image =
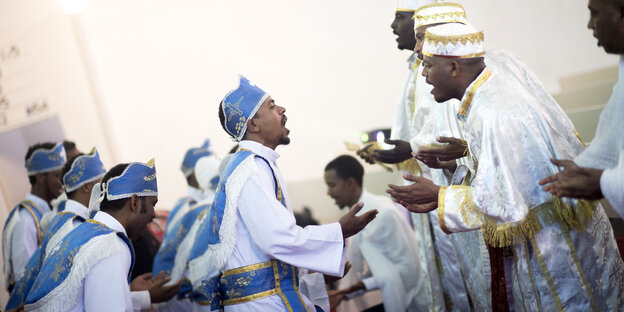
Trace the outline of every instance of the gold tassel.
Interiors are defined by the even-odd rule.
[[[542,228],[542,223],[549,225],[555,223],[563,224],[576,231],[584,231],[593,218],[597,207],[597,203],[592,201],[578,200],[576,205],[572,205],[564,202],[560,197],[553,196],[551,201],[542,204],[534,208],[530,209],[528,214],[523,220],[501,224],[499,224],[491,218],[484,215],[482,211],[473,211],[480,215],[482,222],[482,229],[484,233],[484,239],[486,243],[494,247],[504,247],[512,245],[534,237],[534,235],[540,232]],[[464,212],[462,209],[462,217],[466,218],[470,215],[463,216]]]

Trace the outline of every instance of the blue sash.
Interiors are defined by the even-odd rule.
[[[63,212],[65,209],[67,201],[65,200],[61,201],[57,206],[57,213]]]
[[[24,302],[38,275],[45,258],[45,252],[49,241],[54,234],[67,222],[72,222],[76,217],[83,222],[85,221],[82,217],[70,212],[65,212],[57,215],[53,218],[41,245],[35,251],[25,266],[24,274],[17,282],[10,296],[9,300],[5,309],[8,310],[15,308]],[[65,200],[61,203],[64,207]]]
[[[206,305],[210,305],[213,310],[221,309],[226,306],[244,303],[275,295],[279,295],[289,312],[308,311],[307,307],[299,294],[298,289],[299,282],[298,273],[298,268],[278,260],[272,260],[264,262],[226,271],[222,274],[208,280],[204,280],[202,284],[204,301],[198,301],[199,304]]]
[[[41,229],[40,223],[42,218],[42,213],[38,210],[36,205],[32,201],[28,200],[24,200],[13,209],[10,214],[5,223],[5,227],[16,213],[21,209],[26,209],[33,218],[34,219],[37,230],[38,244],[40,245],[42,241],[44,234]],[[10,235],[12,233],[7,233]]]
[[[115,231],[104,225],[94,220],[89,220],[76,228],[66,236],[59,244],[59,248],[49,256],[43,264],[39,274],[34,283],[32,288],[26,298],[25,303],[28,305],[36,302],[41,299],[61,284],[67,277],[73,265],[74,257],[78,252],[82,246],[97,236],[115,233],[126,243],[131,252],[131,266],[128,275],[128,282],[130,282],[131,274],[135,259],[134,251],[131,242],[123,233]]]
[[[170,212],[167,218],[168,221],[165,225],[165,233],[166,233],[171,230],[171,224],[169,221],[174,219],[174,217],[179,211],[186,203],[189,203],[189,205],[195,205],[194,201],[191,197],[185,196],[187,197],[180,198],[176,203],[173,208]]]
[[[201,213],[209,208],[209,204],[192,207],[182,218],[178,223],[166,232],[161,246],[154,259],[152,275],[155,276],[163,270],[167,275],[171,275],[171,271],[174,267],[177,250],[181,243],[188,233],[190,229]]]

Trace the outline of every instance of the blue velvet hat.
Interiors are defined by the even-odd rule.
[[[115,200],[132,197],[132,195],[143,196],[158,196],[156,173],[154,159],[152,159],[146,164],[137,162],[129,164],[120,176],[114,177],[109,180],[105,183],[103,183],[103,187],[105,195],[108,200]]]
[[[106,171],[100,159],[99,153],[94,147],[89,154],[76,157],[72,163],[70,169],[63,177],[62,181],[66,192],[72,192],[79,188],[83,185],[90,182],[101,179],[105,175]]]
[[[254,116],[259,108],[269,95],[261,89],[254,85],[246,78],[239,75],[239,84],[237,88],[229,92],[223,99],[221,108],[225,117],[225,130],[239,142],[243,137],[247,127],[247,121]]]
[[[185,176],[188,177],[192,174],[196,164],[199,159],[203,157],[212,155],[214,153],[209,150],[210,140],[206,140],[202,146],[197,148],[193,148],[189,149],[186,153],[182,164],[181,169]]]
[[[61,169],[64,165],[66,161],[66,154],[62,142],[60,142],[51,149],[40,148],[35,150],[27,160],[25,165],[27,170],[27,174],[30,176],[34,175],[38,173],[44,173]]]

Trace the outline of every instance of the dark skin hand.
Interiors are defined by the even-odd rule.
[[[465,156],[466,148],[465,142],[460,139],[455,138],[451,137],[438,137],[436,140],[440,143],[445,143],[445,145],[439,146],[419,147],[419,149],[416,153],[416,158],[426,163],[425,160],[432,159],[437,159],[440,161],[450,161],[455,160],[461,158]]]
[[[351,266],[350,262],[347,261],[345,264],[344,272],[342,276],[341,277],[333,276],[325,274],[323,275],[324,277],[325,284],[332,284],[337,281],[344,277],[348,272],[351,268]]]
[[[328,290],[328,293],[330,305],[330,309],[333,310],[343,301],[346,296],[347,295],[343,293],[339,290]]]
[[[132,291],[141,291],[146,290],[149,292],[152,304],[153,303],[165,302],[174,297],[179,291],[181,283],[181,279],[178,283],[168,286],[164,286],[164,284],[170,281],[170,277],[166,276],[165,272],[161,272],[155,277],[151,279],[151,273],[146,273],[137,277],[131,282],[130,287]]]
[[[375,159],[372,155],[372,151],[370,151],[370,150],[373,145],[369,143],[370,144],[367,144],[362,148],[358,151],[357,150],[357,155],[363,159],[365,161],[370,164],[375,164]]]
[[[440,159],[436,157],[435,158],[429,157],[419,157],[417,153],[412,153],[413,157],[416,158],[425,164],[430,168],[441,169],[446,169],[452,172],[454,172],[457,167],[457,164],[455,160],[445,161],[438,160]]]
[[[410,143],[405,141],[399,140],[394,140],[386,139],[384,143],[396,146],[392,149],[386,150],[374,150],[371,155],[377,160],[383,163],[392,164],[398,163],[402,162],[411,158],[412,149]]]
[[[440,187],[428,179],[421,177],[414,176],[409,174],[404,174],[403,177],[405,180],[412,181],[413,184],[404,186],[388,185],[389,189],[385,191],[392,197],[391,198],[413,212],[421,213],[428,212],[437,208],[438,192],[439,194]]]
[[[543,190],[559,197],[569,197],[583,199],[595,200],[604,198],[600,188],[600,180],[603,170],[597,169],[579,167],[571,160],[563,160],[551,159],[551,162],[555,165],[564,169],[559,172],[539,181],[539,184],[543,186]]]
[[[339,221],[342,229],[343,239],[345,239],[354,235],[361,231],[365,226],[375,218],[378,212],[376,209],[367,212],[359,216],[355,216],[362,208],[364,204],[363,203],[359,203],[352,206],[348,213],[343,216]]]

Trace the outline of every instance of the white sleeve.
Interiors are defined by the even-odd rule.
[[[145,290],[141,291],[131,291],[130,295],[134,311],[139,311],[149,309],[151,306],[151,300],[150,296],[149,291]]]
[[[620,154],[618,165],[616,167],[609,169],[603,171],[600,180],[600,184],[601,190],[604,196],[609,202],[620,216],[624,218],[624,186],[622,182],[624,178],[624,150]]]
[[[373,290],[378,289],[378,285],[374,277],[375,276],[371,276],[362,280],[363,283],[367,292]]]
[[[21,209],[17,212],[19,213],[20,221],[15,225],[11,239],[11,258],[14,275],[17,280],[22,274],[28,261],[38,246],[37,230],[35,222],[31,214],[25,209]]]
[[[261,160],[257,162],[259,174],[253,176],[247,181],[240,194],[238,205],[238,212],[255,244],[266,254],[272,258],[277,259],[295,266],[331,275],[342,276],[344,268],[343,255],[344,243],[340,224],[336,222],[328,225],[300,227],[296,225],[294,215],[276,199],[273,186],[274,182],[272,173],[265,171],[270,170],[267,164]]]
[[[138,303],[145,299],[138,299],[138,296],[143,296],[146,294],[135,295],[131,294],[127,278],[127,274],[130,267],[130,257],[129,253],[118,253],[104,259],[94,265],[85,278],[84,291],[84,295],[85,311],[103,311],[139,311],[145,307],[137,306],[132,306],[135,299]]]
[[[322,273],[302,274],[300,272],[299,288],[301,295],[306,297],[310,302],[314,306],[318,306],[325,311],[330,311],[329,299],[326,288],[324,277]]]

